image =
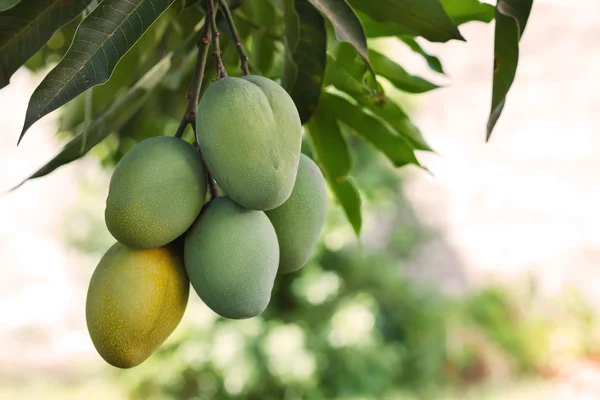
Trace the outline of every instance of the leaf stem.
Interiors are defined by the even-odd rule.
[[[187,104],[186,109],[174,136],[180,138],[181,138],[187,125],[190,124],[195,128],[195,122],[202,81],[204,76],[205,68],[207,62],[211,31],[210,25],[207,19],[205,19],[200,39],[197,44],[198,50],[198,54],[193,76],[186,94]]]
[[[219,43],[219,33],[216,22],[216,15],[215,0],[207,0],[207,7],[208,13],[207,17],[209,18],[212,34],[213,55],[215,59],[217,74],[217,80],[228,76],[221,57],[221,51]]]
[[[225,16],[228,25],[230,29],[233,36],[236,47],[240,58],[241,64],[241,68],[244,75],[249,75],[248,58],[242,45],[241,40],[236,28],[234,21],[233,16],[229,7],[226,0],[218,0],[219,5],[221,10]]]
[[[219,193],[216,182],[215,181],[212,176],[204,159],[202,159],[206,171],[207,177],[208,187],[211,200],[212,199],[219,197]],[[198,143],[196,133],[195,124],[192,124],[192,125],[194,132],[194,137],[196,138],[193,145],[199,153],[200,151],[199,145]]]

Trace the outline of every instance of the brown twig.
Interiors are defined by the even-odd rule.
[[[195,122],[198,104],[208,53],[210,42],[211,29],[208,20],[205,19],[200,39],[197,44],[198,50],[197,60],[192,80],[186,94],[187,103],[185,111],[174,136],[180,138],[182,137],[187,125],[190,124],[195,127]]]
[[[216,23],[216,15],[215,0],[207,0],[207,11],[208,9],[207,17],[209,18],[212,34],[213,55],[215,58],[216,67],[217,71],[217,78],[220,79],[228,76],[221,57],[221,51],[219,43],[219,34]]]
[[[233,16],[229,7],[225,0],[218,0],[219,6],[225,17],[232,34],[241,62],[240,66],[244,75],[249,75],[248,58],[242,45],[241,40],[234,23]]]

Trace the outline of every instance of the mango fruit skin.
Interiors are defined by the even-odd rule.
[[[191,225],[198,215],[206,198],[207,188],[206,171],[200,153],[194,149],[192,145],[179,138],[161,136],[144,140],[128,152],[117,165],[111,178],[108,197],[106,201],[105,220],[108,229],[115,239],[131,248],[146,249],[164,246],[183,234]]]
[[[197,138],[200,148],[209,170],[219,185],[230,198],[245,208],[255,210],[267,210],[277,207],[287,200],[293,188],[298,166],[301,143],[301,124],[298,112],[292,99],[282,87],[270,79],[249,74],[240,78],[234,77],[223,78],[210,85],[200,100],[197,115]]]
[[[303,267],[307,261],[314,248],[324,224],[327,211],[327,190],[325,180],[318,166],[307,156],[301,154],[298,172],[293,192],[287,201],[282,205],[266,213],[274,227],[279,241],[280,253],[279,273],[288,273],[296,271]]]
[[[179,324],[186,308],[189,296],[189,283],[181,257],[168,247],[143,250],[130,249],[117,241],[104,255],[92,276],[88,290],[86,304],[86,318],[88,330],[95,348],[105,361],[118,368],[130,368],[138,365],[148,358],[165,340]]]
[[[270,300],[279,261],[279,249],[275,230],[264,212],[245,209],[227,197],[220,197],[210,201],[203,209],[198,219],[186,234],[184,253],[184,264],[192,286],[206,305],[219,315],[232,319],[243,319],[257,316],[264,311]]]

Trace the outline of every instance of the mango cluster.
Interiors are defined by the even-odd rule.
[[[300,152],[302,131],[297,109],[287,92],[275,82],[263,77],[250,75],[241,78],[229,77],[221,79],[209,86],[199,102],[196,123],[198,149],[182,139],[162,136],[145,140],[128,152],[117,165],[111,179],[105,213],[106,226],[117,241],[102,258],[91,279],[86,302],[86,319],[91,338],[99,354],[112,366],[130,368],[143,362],[163,343],[181,321],[188,302],[190,284],[205,304],[222,317],[234,319],[250,318],[261,314],[269,304],[276,274],[297,271],[307,262],[323,226],[327,208],[326,186],[322,173],[314,162]],[[224,195],[207,200],[208,176],[213,176]]]

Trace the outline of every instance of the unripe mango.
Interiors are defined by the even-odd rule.
[[[88,330],[95,347],[104,360],[115,367],[130,368],[138,365],[149,357],[173,331],[181,320],[187,305],[189,294],[189,282],[180,256],[171,249],[166,247],[154,249],[140,250],[131,249],[117,242],[105,254],[94,272],[89,285],[86,304],[86,317]]]
[[[325,180],[318,166],[307,156],[301,154],[298,172],[293,192],[287,201],[282,205],[266,213],[274,227],[279,241],[280,254],[279,273],[285,273],[294,272],[303,267],[312,252],[325,221],[327,210],[327,192]]]
[[[105,213],[106,224],[111,234],[120,242],[132,248],[148,249],[164,246],[183,234],[191,225],[198,215],[205,200],[207,189],[206,172],[200,154],[187,142],[179,138],[160,136],[145,140],[137,145],[124,156],[115,168],[110,184]]]
[[[273,81],[259,76],[250,75],[239,78],[235,77],[223,78],[210,85],[200,100],[197,115],[197,139],[208,168],[219,185],[230,198],[245,208],[255,210],[267,210],[277,207],[287,200],[293,188],[298,166],[301,143],[301,125],[298,112],[292,99],[282,87]]]
[[[279,261],[279,250],[275,230],[264,212],[245,209],[227,197],[221,197],[212,200],[204,207],[198,219],[186,234],[184,254],[184,264],[191,283],[196,292],[208,307],[221,316],[233,319],[242,319],[256,316],[263,312],[269,303]]]

